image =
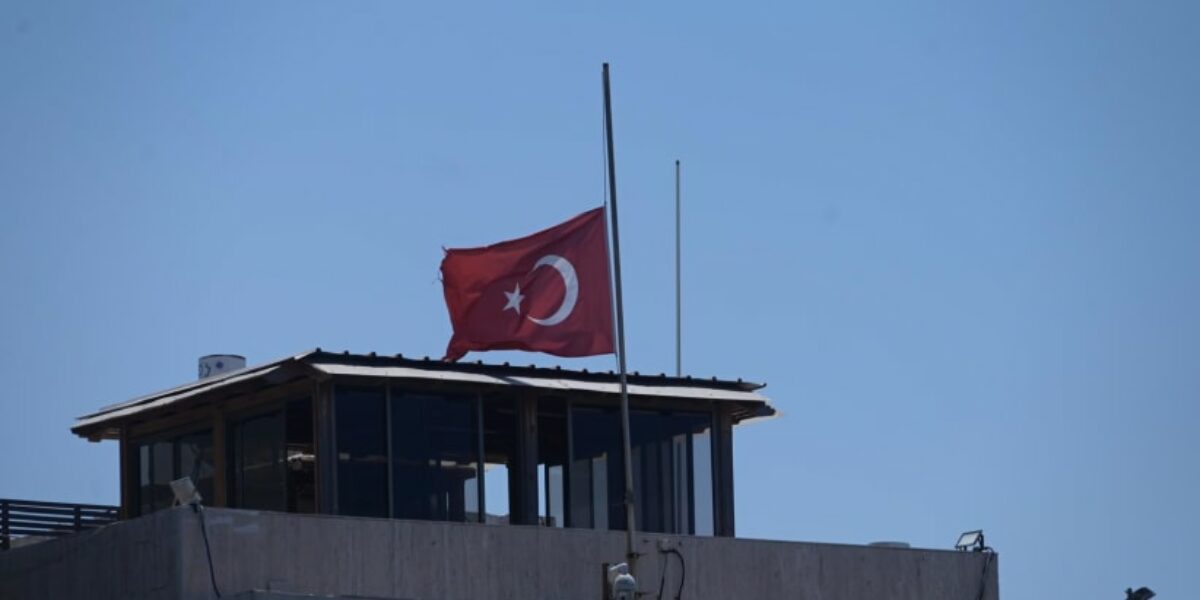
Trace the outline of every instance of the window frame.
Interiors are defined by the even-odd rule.
[[[128,482],[130,500],[128,509],[130,517],[144,516],[170,507],[153,508],[148,512],[142,512],[142,495],[141,472],[142,462],[140,449],[145,446],[151,446],[163,443],[169,443],[171,448],[170,467],[172,480],[181,478],[179,466],[180,457],[179,440],[183,437],[207,433],[210,441],[212,466],[213,470],[212,483],[214,490],[211,495],[216,496],[217,479],[220,475],[216,444],[216,429],[212,423],[206,421],[187,423],[161,429],[128,438],[129,449],[127,466],[130,474]],[[206,503],[214,502],[214,498],[204,497],[202,501]],[[153,450],[151,460],[155,459]]]

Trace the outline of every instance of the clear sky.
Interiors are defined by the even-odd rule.
[[[1192,544],[1200,535],[1200,236],[1200,2],[863,2],[754,4],[326,2],[56,2],[9,0],[0,7],[0,469],[0,497],[117,502],[116,443],[90,444],[68,434],[73,418],[98,407],[190,380],[202,353],[242,353],[254,364],[310,348],[441,356],[450,332],[437,275],[442,246],[480,245],[532,232],[602,203],[601,62],[612,62],[631,370],[673,370],[673,160],[684,164],[684,366],[688,373],[761,380],[784,417],[743,427],[736,436],[737,526],[744,537],[855,543],[900,539],[924,547],[950,547],[961,531],[982,527],[998,552],[1005,598],[1121,598],[1124,588],[1149,585],[1164,598],[1194,596]],[[612,368],[613,360],[496,353],[468,358]]]

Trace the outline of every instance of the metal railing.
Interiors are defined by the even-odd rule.
[[[119,520],[119,508],[115,506],[47,502],[7,499],[0,499],[0,549],[5,550],[10,549],[14,536],[54,537],[68,535],[73,533],[106,525]]]

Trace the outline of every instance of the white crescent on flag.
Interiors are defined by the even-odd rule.
[[[563,300],[557,311],[548,317],[541,319],[530,316],[526,317],[531,321],[542,326],[553,326],[560,323],[570,316],[577,301],[579,292],[578,281],[574,267],[567,259],[557,255],[546,255],[539,259],[535,264],[531,272],[542,266],[550,266],[556,270],[562,278],[565,286],[566,292]]]

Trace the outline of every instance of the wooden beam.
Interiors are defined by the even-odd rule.
[[[718,404],[715,413],[715,426],[712,440],[714,445],[713,454],[715,479],[713,483],[716,496],[715,515],[716,519],[715,536],[735,537],[734,512],[733,452],[732,441],[732,406]]]
[[[138,473],[136,463],[133,459],[134,454],[129,440],[127,428],[122,427],[119,439],[119,467],[120,519],[124,520],[132,517],[134,513],[132,504],[134,496],[133,487]]]
[[[513,523],[518,524],[536,525],[538,521],[538,485],[537,468],[538,464],[537,441],[538,435],[537,412],[537,396],[531,393],[525,393],[518,396],[516,403],[517,423],[516,455],[514,464],[510,471],[510,518]]]
[[[311,381],[301,380],[285,384],[241,393],[218,399],[213,399],[202,405],[171,414],[151,417],[127,424],[131,437],[138,438],[164,433],[184,432],[211,427],[212,418],[220,412],[231,418],[250,415],[289,397],[308,395],[311,388]]]
[[[317,458],[316,462],[317,512],[321,514],[337,514],[337,474],[336,469],[337,461],[336,450],[333,383],[329,381],[313,382],[314,407],[316,434],[314,441]]]
[[[211,418],[213,456],[213,489],[214,497],[211,501],[212,506],[223,507],[230,507],[229,495],[228,445],[226,431],[226,421],[224,412],[218,409]]]

